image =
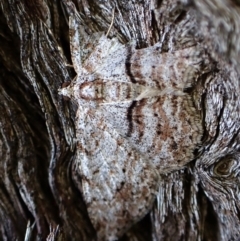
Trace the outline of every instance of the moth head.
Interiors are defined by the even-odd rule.
[[[62,84],[62,88],[59,88],[58,91],[59,94],[64,96],[65,97],[71,98],[73,96],[73,92],[71,87],[70,82],[66,82]]]

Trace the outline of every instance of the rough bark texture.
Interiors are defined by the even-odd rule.
[[[157,42],[161,42],[161,52],[173,51],[191,46],[196,46],[196,52],[200,48],[205,48],[205,65],[201,73],[195,74],[196,84],[188,90],[202,116],[204,132],[201,146],[196,149],[195,158],[184,169],[162,175],[155,204],[148,214],[125,233],[121,240],[239,240],[240,215],[239,170],[240,156],[239,151],[240,105],[238,68],[239,61],[239,2],[227,0],[203,1],[176,1],[172,0],[154,1],[127,1],[119,0],[99,1],[76,0],[72,1],[81,15],[82,26],[89,34],[100,31],[107,32],[115,9],[114,25],[111,29],[109,37],[116,36],[123,44],[135,40],[139,49],[150,46]],[[96,233],[88,216],[87,210],[80,191],[72,180],[72,167],[75,155],[75,129],[74,122],[76,106],[58,94],[58,90],[64,83],[72,80],[75,76],[74,70],[66,65],[71,63],[69,40],[68,18],[71,13],[67,5],[71,1],[57,0],[52,1],[42,0],[1,0],[0,5],[0,100],[0,152],[1,156],[0,169],[0,240],[50,240],[96,240]]]

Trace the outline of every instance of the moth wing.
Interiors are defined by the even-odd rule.
[[[115,240],[134,223],[143,217],[150,209],[155,198],[158,184],[158,175],[149,163],[149,161],[143,158],[136,150],[131,147],[126,139],[122,137],[107,123],[102,119],[101,109],[87,108],[83,108],[79,107],[76,124],[78,145],[76,163],[76,173],[80,174],[82,186],[80,187],[87,206],[89,215],[92,222],[97,231],[99,240]]]
[[[75,13],[70,16],[69,19],[69,33],[70,45],[71,57],[72,61],[75,71],[79,74],[81,74],[83,70],[82,67],[83,62],[89,57],[96,47],[97,46],[102,35],[103,34],[99,32],[91,34],[90,34],[85,31],[85,27],[81,23],[81,19],[79,15],[75,9]]]
[[[146,98],[138,101],[133,101],[129,103],[111,103],[101,106],[101,112],[105,122],[110,124],[112,128],[116,130],[121,136],[127,140],[131,148],[137,151],[139,155],[145,156],[147,159],[151,160],[153,166],[161,173],[167,172],[182,168],[187,163],[191,161],[194,157],[194,150],[198,147],[201,142],[202,128],[200,117],[196,110],[192,105],[190,97],[187,95],[180,96],[171,94],[155,97]]]
[[[135,49],[135,43],[132,43],[127,46],[120,44],[117,39],[113,39],[109,40],[104,36],[100,39],[100,43],[98,47],[89,57],[84,64],[84,67],[89,70],[89,73],[93,73],[95,79],[100,79],[106,81],[119,82],[123,82],[131,84],[136,84],[158,89],[160,91],[165,91],[166,93],[173,92],[173,90],[183,91],[187,88],[192,87],[196,81],[196,76],[206,73],[208,71],[207,64],[203,62],[200,52],[195,49],[196,48],[191,47],[173,52],[161,53],[159,49],[159,44],[143,49]],[[103,54],[98,55],[98,52]]]
[[[118,65],[123,63],[125,58],[126,58],[126,47],[119,42],[117,38],[110,39],[108,38],[104,35],[102,35],[98,42],[98,44],[96,45],[91,53],[88,57],[84,62],[84,68],[89,72],[87,73],[104,75],[105,71],[103,74],[101,70],[107,69],[109,75],[111,76],[111,72],[115,69],[113,68]],[[124,72],[124,68],[120,70]]]
[[[109,57],[101,66],[101,71],[98,71],[98,78],[106,80],[105,85],[113,86],[112,91],[108,87],[103,94],[104,98],[109,97],[107,103],[101,103],[101,112],[105,122],[111,124],[112,128],[116,129],[121,136],[127,139],[133,148],[152,161],[157,169],[161,172],[171,171],[182,167],[194,157],[193,152],[201,143],[200,139],[203,133],[200,113],[193,104],[192,97],[183,90],[192,86],[196,80],[191,76],[197,76],[196,72],[198,72],[202,63],[201,59],[199,54],[194,52],[194,48],[188,48],[170,53],[160,53],[157,45],[144,49],[137,50],[125,48],[125,60],[118,61],[118,58]],[[193,68],[194,74],[189,75],[189,67]],[[123,73],[122,76],[118,75],[118,68],[123,68],[119,72]],[[137,89],[140,89],[140,94],[136,97]],[[128,86],[128,88],[123,88],[124,84]]]

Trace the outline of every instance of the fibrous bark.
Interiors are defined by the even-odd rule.
[[[109,37],[116,37],[124,44],[135,40],[137,48],[143,48],[161,42],[161,52],[170,52],[196,45],[196,51],[200,48],[205,48],[203,59],[206,60],[201,73],[195,73],[196,83],[188,91],[201,114],[204,131],[201,146],[196,147],[195,158],[180,170],[162,175],[155,204],[148,214],[125,233],[121,240],[239,240],[239,234],[239,137],[239,83],[237,66],[239,62],[239,26],[239,1],[222,0],[216,1],[184,1],[180,2],[172,0],[155,1],[87,1],[73,1],[81,17],[81,27],[90,35],[96,32],[106,33],[110,25],[114,11],[114,24],[110,31]],[[88,216],[87,209],[80,191],[72,178],[72,173],[75,156],[75,128],[74,123],[76,108],[75,104],[58,94],[58,90],[64,83],[72,81],[76,73],[67,65],[71,64],[68,21],[71,8],[66,6],[72,1],[18,0],[20,1],[6,0],[0,2],[1,6],[0,29],[0,110],[0,142],[1,152],[0,172],[1,176],[0,195],[0,240],[33,240],[96,240],[96,233]]]

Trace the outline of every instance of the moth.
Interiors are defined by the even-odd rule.
[[[69,20],[71,54],[73,65],[77,75],[70,85],[60,90],[61,94],[68,97],[78,105],[75,122],[76,134],[76,155],[73,173],[75,183],[82,193],[92,223],[97,232],[98,240],[116,240],[133,224],[142,218],[150,210],[157,193],[160,180],[160,174],[179,169],[194,158],[193,152],[200,144],[203,131],[200,112],[193,104],[192,96],[186,90],[194,84],[195,78],[187,73],[198,73],[201,63],[200,54],[192,47],[172,52],[161,52],[161,43],[142,49],[136,49],[135,44],[131,43],[124,45],[115,38],[111,39],[101,33],[94,34],[83,41],[82,30],[75,13]]]

